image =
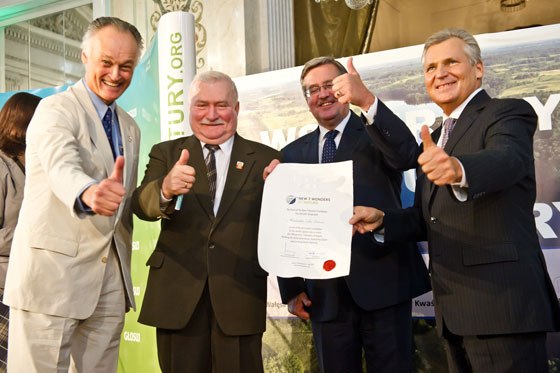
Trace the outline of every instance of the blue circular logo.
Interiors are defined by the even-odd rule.
[[[289,204],[293,204],[295,203],[297,198],[294,196],[290,195],[286,197],[286,202]]]

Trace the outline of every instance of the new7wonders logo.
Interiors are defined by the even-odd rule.
[[[286,203],[291,205],[295,203],[297,199],[298,198],[292,195],[290,195],[286,197]]]

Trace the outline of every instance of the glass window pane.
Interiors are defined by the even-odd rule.
[[[5,28],[5,56],[6,66],[5,71],[6,91],[20,90],[40,88],[70,84],[80,79],[84,73],[81,57],[81,39],[93,15],[92,4],[83,6],[48,15],[10,26]]]

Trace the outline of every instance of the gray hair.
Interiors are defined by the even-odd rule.
[[[218,81],[222,81],[227,83],[230,87],[230,92],[234,100],[235,105],[238,101],[238,92],[236,86],[231,77],[224,73],[217,71],[207,71],[196,74],[191,83],[189,93],[189,101],[190,99],[190,91],[194,86],[197,82],[212,83]]]
[[[122,32],[130,32],[135,40],[138,48],[138,58],[140,57],[143,46],[143,40],[141,35],[135,26],[125,21],[115,17],[99,17],[91,22],[88,27],[83,37],[81,46],[82,50],[86,50],[92,37],[99,31],[104,28],[111,26]]]
[[[482,61],[480,48],[474,37],[467,31],[463,29],[445,29],[435,33],[428,38],[424,45],[424,47],[421,60],[423,65],[425,62],[425,56],[428,49],[432,46],[440,43],[452,38],[458,38],[464,42],[464,53],[468,56],[470,64],[473,66],[477,63]]]
[[[300,78],[300,84],[305,92],[305,88],[303,85],[303,81],[305,77],[309,72],[311,70],[319,66],[329,64],[334,65],[338,70],[340,75],[347,73],[346,68],[338,61],[334,57],[328,56],[324,56],[318,57],[312,59],[305,63]]]

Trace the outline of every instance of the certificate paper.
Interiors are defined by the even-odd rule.
[[[348,222],[353,215],[353,174],[352,161],[321,164],[299,164],[293,163],[279,164],[266,180],[263,194],[259,228],[258,251],[259,262],[262,268],[271,274],[282,277],[301,277],[309,279],[326,279],[349,275],[350,266],[352,227]]]

